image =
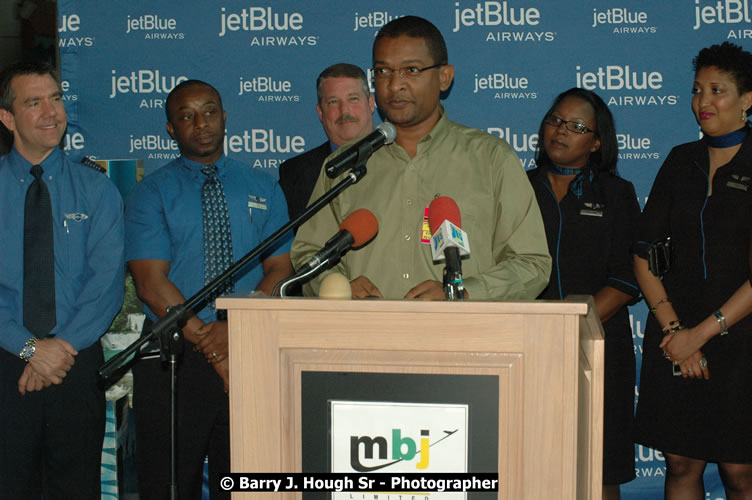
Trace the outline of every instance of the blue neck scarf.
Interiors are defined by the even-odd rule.
[[[708,145],[709,146],[715,148],[726,148],[735,146],[741,144],[746,138],[749,132],[749,128],[745,123],[745,126],[733,132],[719,136],[712,136],[705,134],[704,137]]]
[[[576,175],[575,179],[573,179],[569,186],[569,191],[578,199],[582,198],[583,186],[583,182],[585,178],[585,173],[590,172],[589,180],[593,181],[593,175],[589,168],[589,164],[579,169],[559,166],[552,163],[549,165],[549,169],[553,174],[562,176],[569,175]]]

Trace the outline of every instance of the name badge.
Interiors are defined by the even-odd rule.
[[[422,224],[420,242],[424,244],[430,244],[432,235],[431,236],[430,228],[428,220],[428,216],[429,210],[427,206],[424,210],[424,214]]]
[[[580,210],[580,215],[600,217],[603,217],[603,213],[604,205],[599,203],[584,203],[585,206],[586,207]]]
[[[749,185],[745,185],[737,182],[731,181],[727,181],[726,185],[731,188],[732,188],[744,191],[748,191],[749,187]]]
[[[735,174],[731,174],[731,180],[727,181],[726,185],[731,188],[736,189],[747,192],[749,189],[749,184],[752,179],[748,176],[742,176]]]
[[[603,216],[603,211],[601,210],[587,209],[583,209],[581,210],[580,211],[580,215],[590,216],[601,217]]]

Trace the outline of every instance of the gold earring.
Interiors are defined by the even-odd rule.
[[[746,110],[742,110],[742,122],[746,122],[747,120],[747,115]]]

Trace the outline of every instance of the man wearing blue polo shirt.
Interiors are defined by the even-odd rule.
[[[0,120],[13,135],[13,149],[0,160],[0,308],[0,497],[9,499],[70,498],[89,500],[101,498],[100,467],[105,425],[105,397],[98,383],[97,370],[103,362],[103,351],[98,341],[122,305],[124,289],[123,234],[123,206],[118,190],[106,176],[68,159],[59,147],[67,122],[60,83],[51,66],[39,63],[17,63],[0,72]]]
[[[191,79],[175,87],[166,101],[167,130],[179,146],[181,156],[147,177],[136,186],[128,202],[126,218],[126,256],[139,296],[148,307],[147,313],[151,319],[161,318],[169,305],[180,304],[287,222],[287,209],[283,193],[274,179],[259,171],[224,156],[223,147],[226,114],[219,93],[209,84]],[[230,497],[218,487],[218,474],[229,471],[228,360],[227,325],[221,311],[215,311],[213,302],[188,320],[183,330],[187,343],[178,370],[178,487],[180,499],[201,498],[203,458],[209,456],[211,499]],[[134,367],[134,404],[136,419],[136,444],[140,499],[166,498],[169,479],[169,379],[167,367],[155,359],[139,361]],[[291,238],[286,238],[259,260],[248,264],[222,293],[260,291],[270,295],[274,285],[293,271],[289,256]]]

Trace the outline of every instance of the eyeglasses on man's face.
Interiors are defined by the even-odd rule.
[[[378,81],[391,79],[395,73],[404,78],[417,78],[425,71],[443,66],[446,64],[440,63],[430,66],[421,68],[412,66],[403,67],[395,70],[387,67],[376,67],[372,69],[374,80],[378,80]]]
[[[583,124],[578,122],[564,120],[552,114],[546,117],[544,121],[547,125],[550,125],[557,128],[564,123],[566,129],[576,133],[583,134],[589,133],[594,131]]]

